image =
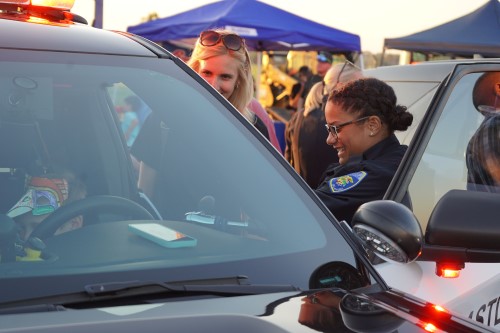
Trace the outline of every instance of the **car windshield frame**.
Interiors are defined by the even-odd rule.
[[[185,147],[179,146],[175,152],[183,159],[186,177],[190,174],[191,187],[201,187],[204,180],[210,185],[218,184],[218,194],[199,192],[215,198],[217,207],[233,208],[236,197],[245,202],[246,208],[240,211],[241,220],[250,221],[256,216],[272,216],[277,225],[270,228],[276,238],[272,246],[257,237],[243,237],[240,229],[236,234],[166,216],[162,222],[169,221],[168,226],[197,239],[200,249],[204,243],[202,237],[210,234],[212,247],[221,249],[197,254],[197,260],[168,266],[168,260],[161,256],[162,247],[131,235],[115,212],[103,217],[106,223],[92,225],[47,239],[48,252],[58,249],[52,258],[41,262],[16,262],[0,264],[1,300],[10,300],[77,291],[89,284],[113,282],[117,279],[142,280],[146,277],[150,280],[169,282],[179,280],[211,278],[222,276],[248,275],[256,283],[284,283],[291,280],[299,287],[307,288],[311,274],[318,266],[334,261],[345,262],[355,267],[359,256],[373,283],[385,284],[328,210],[272,146],[221,96],[188,69],[169,59],[124,56],[80,54],[44,51],[5,51],[0,57],[0,65],[8,63],[3,72],[5,91],[16,88],[12,77],[23,77],[37,81],[37,89],[27,92],[24,109],[33,110],[43,133],[45,123],[52,119],[51,108],[73,112],[77,118],[67,117],[63,131],[68,140],[54,139],[49,143],[75,142],[76,132],[84,133],[86,144],[62,159],[72,165],[83,165],[77,175],[84,173],[91,184],[87,192],[97,195],[121,196],[141,204],[153,215],[166,213],[154,200],[136,190],[137,170],[132,168],[135,162],[124,139],[112,93],[117,86],[112,77],[121,77],[123,82],[131,82],[124,91],[140,95],[149,107],[162,115],[175,111],[183,130],[176,142],[184,143]],[[267,266],[272,267],[277,260],[283,263],[283,271],[278,274],[260,271],[258,267]],[[203,195],[191,203],[190,212],[199,212]],[[85,120],[89,116],[95,127],[92,132],[85,133]],[[219,171],[196,178],[194,174],[204,168]],[[93,84],[97,76],[101,80],[97,90],[84,89],[86,84]],[[65,95],[64,106],[60,100],[53,103],[49,100],[62,91]],[[41,287],[33,292],[18,285],[36,283]],[[108,250],[111,236],[122,237]],[[171,249],[188,257],[190,249]],[[102,162],[85,161],[84,156],[93,156]],[[4,176],[11,171],[9,166],[0,166]],[[88,93],[77,98],[73,90]],[[130,245],[138,252],[127,255]],[[181,162],[175,171],[183,173]],[[141,253],[145,247],[155,251]],[[89,221],[96,216],[83,215]],[[206,149],[209,142],[216,148]],[[152,222],[140,218],[139,223]],[[252,170],[267,170],[258,174]],[[43,76],[58,78],[51,81]],[[213,159],[214,152],[221,155]],[[69,153],[67,149],[57,153]],[[120,231],[114,227],[121,224]]]

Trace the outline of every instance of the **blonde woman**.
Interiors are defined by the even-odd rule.
[[[262,107],[254,98],[254,87],[251,69],[251,63],[248,51],[243,38],[232,32],[221,29],[202,31],[196,43],[191,56],[187,64],[209,83],[223,96],[275,146],[280,151],[279,143],[275,131],[273,122],[267,113]]]
[[[272,142],[273,134],[279,150],[279,145],[272,121],[265,111],[261,108],[264,115],[257,114],[251,111],[250,106],[260,105],[253,97],[253,79],[251,75],[250,58],[243,39],[236,34],[223,30],[209,30],[201,33],[197,41],[187,64],[219,92],[224,97],[252,124],[268,139]],[[149,197],[154,197],[157,180],[157,172],[161,167],[161,154],[154,153],[149,144],[152,140],[158,143],[166,137],[159,134],[165,132],[159,129],[164,127],[160,119],[154,118],[154,113],[152,113],[153,118],[149,117],[143,127],[152,126],[156,128],[140,132],[131,150],[132,157],[138,160],[138,186]],[[146,133],[158,133],[158,138],[153,138]],[[266,118],[270,123],[269,128],[265,122]],[[160,124],[157,129],[155,124]],[[257,107],[252,109],[258,111]]]

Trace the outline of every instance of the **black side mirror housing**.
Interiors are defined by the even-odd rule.
[[[417,219],[409,208],[402,204],[387,200],[376,200],[361,205],[353,217],[352,221],[353,231],[362,241],[368,249],[384,260],[393,262],[406,263],[416,260],[422,251],[423,241],[423,233]]]

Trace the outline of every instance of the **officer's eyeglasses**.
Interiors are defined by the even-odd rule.
[[[235,34],[220,34],[219,32],[211,30],[206,30],[208,31],[203,31],[200,35],[200,41],[201,45],[209,47],[218,44],[222,40],[223,45],[230,50],[237,51],[241,49],[244,45],[244,39],[239,36]]]
[[[333,125],[325,124],[326,129],[330,135],[331,134],[336,140],[338,138],[338,134],[340,133],[342,128],[349,125],[368,119],[371,116],[368,116],[342,123],[338,125]]]

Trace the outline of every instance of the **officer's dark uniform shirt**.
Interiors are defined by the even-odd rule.
[[[343,165],[336,163],[331,164],[325,172],[323,180],[315,191],[318,196],[325,204],[339,221],[346,220],[349,224],[355,212],[361,204],[369,201],[382,199],[406,151],[407,146],[401,145],[395,135],[392,135],[370,148],[361,156],[355,157],[351,157],[347,163]]]

